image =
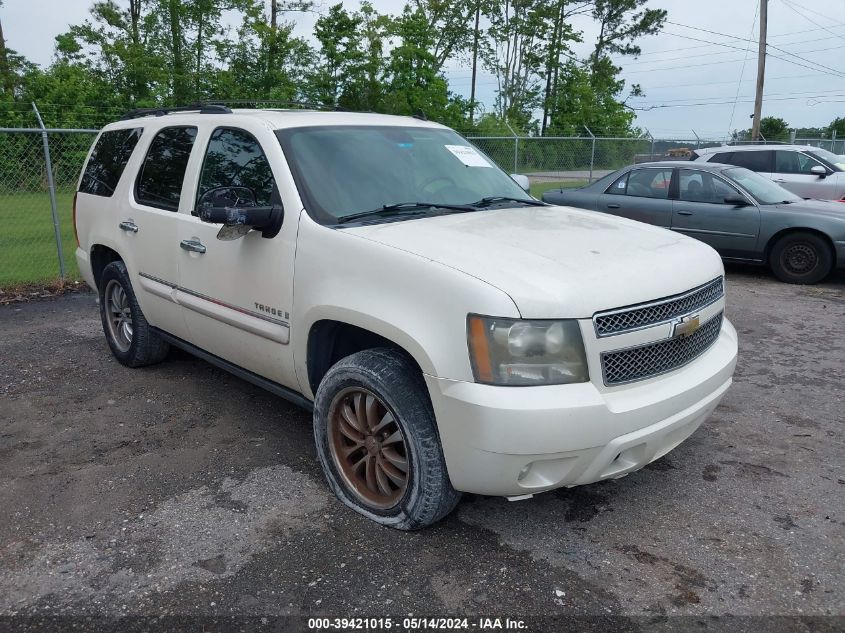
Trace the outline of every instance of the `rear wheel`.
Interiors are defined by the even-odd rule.
[[[823,238],[815,234],[807,232],[796,232],[787,235],[778,240],[772,248],[770,256],[770,265],[774,273],[781,281],[797,284],[814,284],[825,278],[831,271],[833,264],[833,256],[829,245]]]
[[[359,352],[343,359],[331,368],[320,384],[315,400],[314,427],[318,456],[330,486],[341,501],[358,512],[384,525],[405,530],[419,529],[438,521],[453,509],[461,497],[449,481],[432,410],[419,369],[401,352],[380,348]]]
[[[100,310],[103,327],[110,349],[119,362],[129,367],[138,367],[159,362],[168,354],[169,346],[148,324],[134,294],[125,264],[118,260],[107,265],[102,274],[99,285]]]

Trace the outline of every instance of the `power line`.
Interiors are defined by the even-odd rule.
[[[813,65],[807,66],[772,53],[768,53],[771,57],[813,70],[822,71],[829,71],[822,74],[831,74],[841,77],[845,77],[845,73],[823,65],[817,62],[803,58],[790,52],[773,45],[768,45],[769,48],[773,48],[785,54],[791,55]],[[666,32],[666,34],[694,41],[707,42],[717,45],[738,50],[744,51],[745,49],[729,44],[702,39],[680,34]],[[687,28],[713,33],[746,42],[749,41],[760,44],[755,40],[747,40],[741,38],[694,27],[687,26]]]

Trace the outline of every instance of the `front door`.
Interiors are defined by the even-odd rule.
[[[679,174],[679,197],[673,204],[672,229],[707,243],[725,257],[743,259],[757,259],[756,246],[760,223],[760,214],[757,205],[740,206],[725,202],[725,198],[748,198],[727,182],[710,172],[691,169],[680,169]]]
[[[259,138],[266,144],[278,142],[272,133],[257,125],[255,130],[227,127],[207,130],[201,142],[206,146],[192,172],[200,174],[192,188],[194,209],[181,228],[180,279],[179,300],[185,310],[190,342],[206,351],[271,380],[292,388],[297,386],[293,365],[289,323],[293,297],[293,270],[297,216],[293,213],[284,220],[280,234],[268,239],[255,229],[241,238],[226,241],[216,238],[222,226],[201,221],[196,214],[196,202],[210,191],[228,187],[237,187],[251,192],[246,203],[264,206],[283,203],[270,163]],[[277,171],[285,170],[278,150],[273,158],[281,163],[275,166]],[[298,209],[291,203],[290,210]]]
[[[803,198],[814,198],[825,199],[830,197],[828,190],[829,186],[824,178],[810,172],[813,167],[820,166],[829,171],[822,163],[804,153],[792,150],[775,150],[775,170],[772,177],[775,182],[796,195]]]

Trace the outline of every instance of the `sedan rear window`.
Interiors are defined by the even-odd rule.
[[[99,196],[110,197],[114,192],[122,174],[142,133],[142,128],[133,128],[103,132],[97,141],[82,177],[79,189],[80,192]]]

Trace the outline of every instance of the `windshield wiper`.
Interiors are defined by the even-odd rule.
[[[501,202],[513,202],[530,205],[531,206],[547,206],[546,203],[532,199],[520,198],[504,196],[488,196],[490,197],[485,197],[473,203],[469,203],[474,207],[482,207]]]
[[[405,202],[386,205],[373,210],[355,213],[338,218],[337,224],[345,223],[360,219],[386,217],[421,215],[427,210],[434,209],[444,209],[463,212],[476,211],[475,205],[450,204],[427,202]]]

